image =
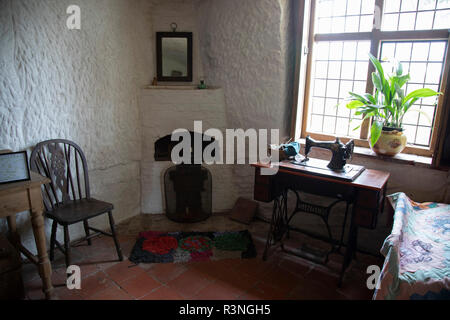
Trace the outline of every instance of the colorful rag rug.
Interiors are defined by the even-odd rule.
[[[178,263],[226,259],[235,258],[252,258],[256,257],[256,250],[250,233],[246,230],[244,231],[222,232],[163,232],[149,231],[140,233],[136,243],[132,250],[129,260],[135,263]]]
[[[386,239],[380,252],[386,257],[380,276],[379,289],[375,291],[374,299],[450,299],[450,205],[435,203],[417,203],[408,198],[404,193],[397,193],[389,196],[394,204],[395,211],[392,232]]]

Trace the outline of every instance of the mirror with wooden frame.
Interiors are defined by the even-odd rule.
[[[157,77],[158,81],[192,82],[192,32],[156,32],[157,45],[156,43],[157,51]]]

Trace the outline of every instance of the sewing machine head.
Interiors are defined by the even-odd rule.
[[[308,161],[308,155],[312,147],[316,147],[331,150],[332,154],[332,158],[330,162],[327,167],[333,170],[343,170],[347,160],[351,158],[354,148],[354,141],[352,140],[345,144],[342,143],[338,137],[335,141],[316,141],[308,136],[306,137],[305,156],[305,160]]]

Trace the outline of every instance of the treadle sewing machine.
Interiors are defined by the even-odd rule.
[[[288,160],[273,164],[253,164],[255,171],[254,200],[265,202],[274,202],[270,228],[266,243],[263,259],[267,259],[268,252],[271,247],[279,244],[284,251],[291,253],[316,262],[326,264],[331,253],[339,253],[342,246],[346,246],[343,263],[338,285],[341,286],[345,271],[353,258],[357,245],[357,233],[358,227],[372,229],[376,227],[378,214],[383,211],[389,173],[370,169],[345,163],[352,157],[354,145],[352,140],[345,145],[338,139],[332,142],[320,142],[306,137],[305,158],[299,155],[293,160]],[[333,246],[329,252],[323,252],[305,246],[297,250],[288,250],[283,243],[284,239],[289,236],[290,230],[305,232],[290,225],[291,220],[299,212],[306,212],[320,217],[326,226],[328,236],[327,241]],[[345,211],[343,224],[339,241],[333,238],[328,221],[331,211],[338,203],[345,203]],[[299,191],[311,194],[326,196],[335,199],[330,205],[326,206],[306,202],[301,199]],[[328,149],[332,151],[332,158],[330,162],[307,157],[313,147]],[[289,213],[287,206],[287,198],[289,189],[296,195],[296,205],[293,211]],[[344,244],[344,234],[346,222],[350,206],[352,207],[350,227],[347,244]],[[262,168],[278,168],[277,174],[272,175],[262,175]]]
[[[291,163],[308,168],[318,169],[309,171],[318,175],[330,176],[347,181],[354,181],[365,169],[363,166],[345,164],[347,160],[351,159],[354,148],[354,144],[353,139],[346,144],[343,144],[338,137],[334,142],[328,141],[316,141],[306,136],[305,151],[305,157],[301,160],[297,158],[302,156],[297,156],[295,160]],[[327,161],[308,157],[312,147],[327,149],[332,152],[332,156],[331,160],[327,165]]]

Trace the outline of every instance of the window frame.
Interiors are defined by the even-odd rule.
[[[374,19],[379,7],[380,21],[378,26],[374,25],[371,32],[356,32],[315,34],[314,30],[316,19],[315,13],[317,0],[309,0],[307,5],[300,8],[304,10],[300,14],[299,24],[303,24],[302,28],[307,28],[307,34],[299,37],[304,46],[303,52],[297,52],[298,57],[303,54],[302,61],[305,57],[307,62],[302,65],[298,63],[296,67],[299,72],[304,78],[302,85],[296,98],[297,102],[294,106],[292,133],[294,137],[304,138],[308,135],[315,139],[332,140],[338,135],[332,135],[307,131],[309,109],[311,100],[313,60],[314,44],[320,41],[370,41],[370,53],[376,57],[379,57],[382,41],[439,40],[447,41],[447,48],[445,54],[440,90],[443,94],[438,99],[429,147],[423,147],[411,145],[407,145],[403,153],[413,154],[436,158],[436,152],[439,146],[439,135],[442,125],[441,120],[444,107],[450,63],[450,34],[449,29],[398,31],[381,31],[384,6],[384,0],[375,0]],[[353,139],[357,146],[369,148],[368,139],[371,119],[367,119],[362,123],[359,138],[339,137],[345,142]],[[369,61],[366,85],[366,92],[373,92],[374,88],[371,79],[371,74],[376,70]],[[298,105],[303,105],[303,110],[297,115]]]

